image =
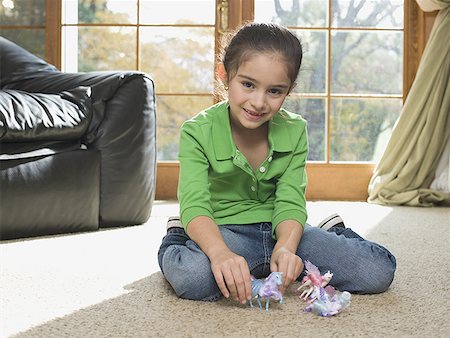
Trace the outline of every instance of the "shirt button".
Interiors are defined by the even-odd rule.
[[[251,186],[251,189],[254,193],[256,190],[257,189],[253,186]]]
[[[262,173],[264,173],[266,170],[267,169],[263,166],[259,168],[259,171]]]
[[[269,162],[271,162],[273,158],[272,157],[271,155],[268,159]]]

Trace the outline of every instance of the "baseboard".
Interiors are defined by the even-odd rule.
[[[367,188],[374,169],[374,164],[362,163],[337,163],[335,164],[307,163],[308,186],[306,196],[308,200],[323,200],[362,201],[367,200],[368,194]],[[176,200],[179,170],[179,163],[175,161],[171,162],[158,162],[157,171],[156,199],[163,200]]]

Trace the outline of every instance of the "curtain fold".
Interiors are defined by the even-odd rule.
[[[450,205],[450,194],[429,188],[434,178],[436,168],[450,135],[450,0],[420,0],[419,5],[429,3],[442,9],[438,14],[418,68],[417,74],[403,107],[400,116],[395,125],[390,139],[383,155],[375,169],[368,188],[369,195],[368,202],[391,205],[428,206],[439,205]]]

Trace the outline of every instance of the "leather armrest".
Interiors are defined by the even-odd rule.
[[[0,142],[4,143],[13,142],[65,141],[76,140],[80,140],[83,136],[87,129],[92,115],[91,95],[91,91],[90,87],[79,87],[75,89],[55,94],[30,93],[17,90],[8,90],[0,91]]]

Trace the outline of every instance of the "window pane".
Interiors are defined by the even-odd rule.
[[[213,104],[213,96],[166,96],[158,95],[157,98],[158,111],[157,128],[158,160],[178,160],[179,129],[182,123],[186,120],[197,114],[197,113]]]
[[[332,99],[331,104],[331,127],[330,131],[331,137],[331,152],[330,156],[332,161],[371,161],[375,162],[380,159],[391,133],[394,124],[401,110],[402,104],[402,99]]]
[[[341,32],[333,32],[331,40],[331,93],[355,93],[378,94],[402,94],[402,85],[403,81],[402,70],[403,46],[403,34],[400,32],[358,32],[345,31]]]
[[[111,70],[131,70],[136,69],[136,28],[128,27],[63,27],[63,50],[64,48],[63,68],[65,71],[76,72],[81,72]]]
[[[403,17],[404,19],[403,4],[404,0],[377,0],[359,1],[355,2],[354,0],[332,0],[332,27],[362,27],[385,28],[399,28],[403,27]]]
[[[137,23],[137,0],[93,0],[88,1],[84,0],[63,0],[63,24],[91,23],[95,24],[102,23],[116,24]]]
[[[188,0],[140,0],[140,24],[207,24],[214,25],[215,21],[215,0],[198,0],[194,1]]]
[[[291,112],[301,115],[308,123],[308,129],[309,149],[308,160],[313,161],[325,161],[326,155],[326,103],[326,99],[302,99],[294,97],[288,97],[285,102],[284,108]]]
[[[141,53],[140,58],[140,70],[150,73],[158,84],[158,92],[173,93],[212,93],[214,81],[214,28],[202,27],[177,28],[171,27],[140,27],[140,49]]]
[[[32,26],[43,26],[45,22],[45,0],[3,0],[0,4],[0,25]]]
[[[297,82],[297,86],[294,88],[294,92],[299,93],[318,93],[322,94],[326,93],[326,62],[327,40],[327,35],[325,31],[298,30],[297,34],[300,38],[302,42],[303,54],[302,64]]]
[[[279,1],[280,5],[278,8],[275,4],[277,0],[255,0],[255,21],[262,22],[273,22],[288,26],[315,27],[326,27],[328,22],[327,18],[328,14],[328,0],[306,0],[302,1],[294,0],[283,0]]]
[[[19,45],[28,51],[37,56],[43,59],[45,58],[45,33],[44,29],[0,29],[0,35],[5,38]]]

